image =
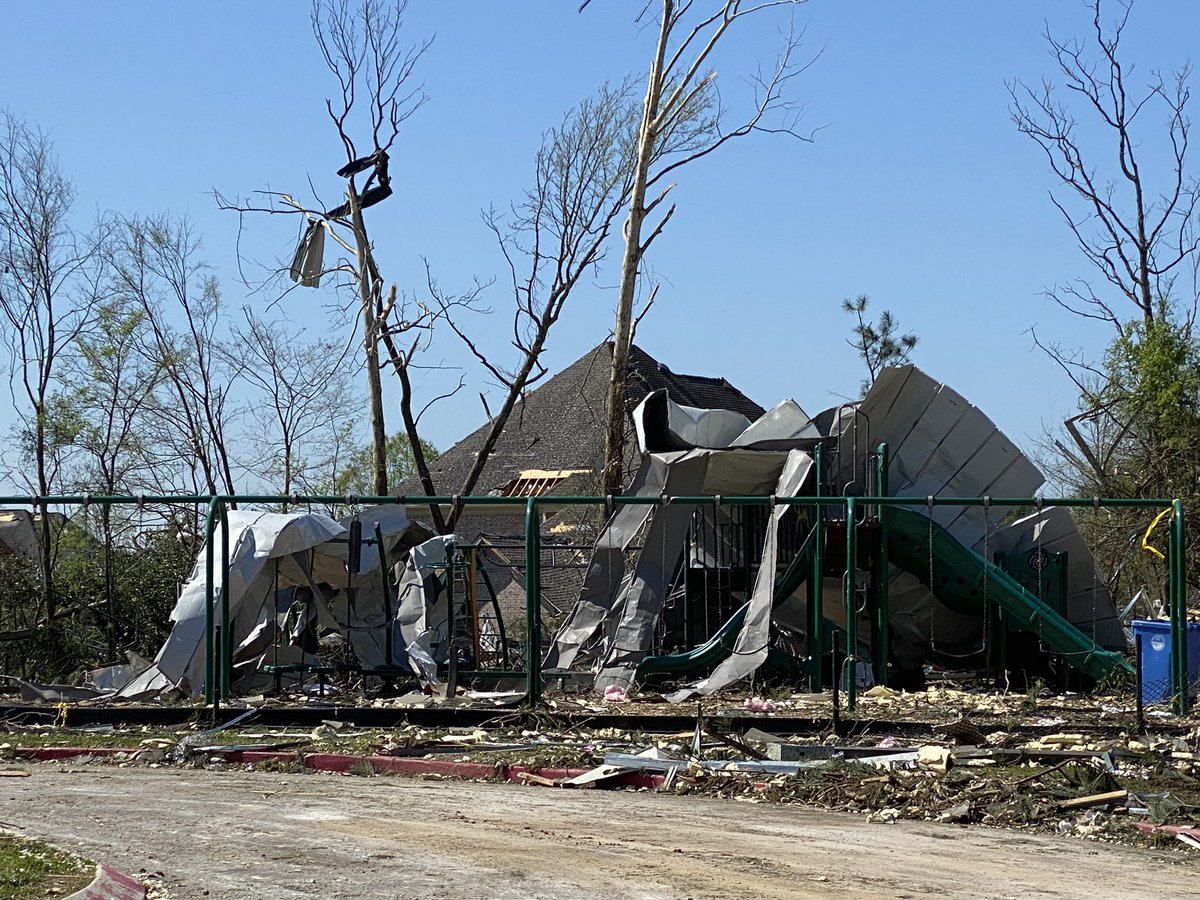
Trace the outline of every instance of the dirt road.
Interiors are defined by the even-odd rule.
[[[980,898],[1149,897],[1200,896],[1200,869],[1187,854],[1140,851],[1074,839],[920,823],[866,824],[861,817],[798,808],[640,793],[589,791],[391,778],[78,767],[45,764],[28,766],[32,777],[0,779],[0,821],[128,870],[164,871],[173,896],[185,900],[290,900],[294,898],[851,898],[976,897]]]

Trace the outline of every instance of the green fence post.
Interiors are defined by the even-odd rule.
[[[856,505],[854,496],[846,497],[846,555],[845,592],[847,635],[847,648],[845,662],[848,666],[848,677],[845,685],[848,710],[853,711],[856,705],[857,683],[856,673],[858,640],[857,631],[858,618],[856,580]],[[847,671],[844,664],[841,671]]]
[[[1173,515],[1169,550],[1170,594],[1173,675],[1172,686],[1176,696],[1176,711],[1182,715],[1188,711],[1190,695],[1187,633],[1186,576],[1184,523],[1182,502],[1177,499],[1172,501]]]
[[[229,590],[230,574],[230,543],[229,539],[228,506],[222,498],[219,503],[222,551],[221,570],[221,601],[220,605],[221,625],[221,644],[220,648],[221,664],[220,690],[222,700],[228,700],[232,692],[233,652],[233,635],[230,625]]]
[[[205,598],[205,663],[204,686],[206,705],[213,706],[218,695],[214,678],[216,674],[214,630],[214,560],[213,543],[216,531],[216,516],[218,500],[215,496],[209,500],[205,529],[205,571],[206,575]]]
[[[823,690],[824,625],[823,604],[823,573],[824,523],[822,506],[819,502],[814,506],[812,570],[809,580],[807,641],[811,667],[810,678],[810,690],[817,693]],[[815,486],[815,497],[822,497],[824,472],[824,444],[819,444],[813,449],[816,473]]]
[[[530,497],[527,502],[526,521],[526,653],[527,701],[531,707],[540,703],[541,694],[540,623],[540,528],[536,498]]]
[[[887,516],[890,508],[882,505],[877,507],[878,533],[873,563],[872,656],[875,683],[886,685],[889,677],[890,639],[889,619],[890,615],[888,541]],[[878,446],[877,467],[877,496],[888,496],[889,446],[884,442]]]

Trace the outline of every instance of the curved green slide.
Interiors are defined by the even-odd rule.
[[[709,671],[732,653],[749,607],[748,602],[742,606],[705,642],[689,651],[670,655],[645,657],[637,668],[637,679],[642,680],[658,676],[688,677]],[[777,604],[788,597],[809,577],[811,571],[814,532],[810,529],[809,533],[801,547],[786,569],[776,580],[774,597]],[[767,665],[792,673],[802,672],[801,663],[789,655],[775,648],[769,648]]]
[[[1121,654],[1104,649],[998,567],[964,545],[923,514],[903,507],[886,508],[889,562],[915,575],[948,608],[964,614],[981,614],[984,596],[1003,610],[1011,622],[1037,636],[1074,667],[1099,680],[1116,671],[1132,672],[1132,668]],[[709,671],[731,654],[748,608],[748,603],[737,610],[708,641],[685,653],[644,658],[636,673],[642,679],[658,676],[688,677]],[[776,603],[790,596],[809,575],[812,549],[812,531],[800,551],[776,583]],[[772,648],[767,663],[795,671],[799,662]],[[932,535],[935,585],[930,586],[930,539]]]
[[[943,528],[921,513],[902,507],[890,507],[885,512],[888,531],[889,562],[914,575],[930,589],[939,602],[958,613],[981,614],[985,596],[1004,611],[1010,622],[1036,635],[1056,652],[1063,655],[1068,664],[1098,680],[1117,670],[1133,671],[1121,654],[1104,649],[1000,568],[958,541]],[[930,585],[930,542],[932,537],[933,584]]]

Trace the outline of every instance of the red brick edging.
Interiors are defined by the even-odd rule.
[[[352,773],[368,764],[375,773],[386,773],[416,777],[429,775],[467,780],[496,780],[517,783],[525,783],[521,776],[526,774],[554,780],[572,778],[589,770],[573,768],[546,768],[454,760],[373,755],[361,756],[344,754],[271,751],[212,751],[210,756],[218,756],[232,764],[258,764],[271,761],[284,763],[299,762],[306,768],[318,771],[345,774]],[[146,748],[120,748],[42,747],[38,748],[14,748],[15,757],[37,762],[59,761],[84,756],[110,757],[123,755],[131,757]],[[604,781],[604,787],[625,787],[655,789],[662,784],[663,775],[633,772],[615,776]]]

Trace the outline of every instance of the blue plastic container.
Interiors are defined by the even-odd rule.
[[[1143,704],[1161,703],[1169,700],[1171,695],[1170,681],[1172,640],[1170,620],[1133,620],[1132,627],[1135,639],[1140,635],[1142,639],[1141,673],[1142,687],[1141,694]],[[1188,679],[1191,697],[1196,695],[1197,676],[1200,669],[1200,622],[1187,622],[1186,629],[1188,658],[1187,663]]]

